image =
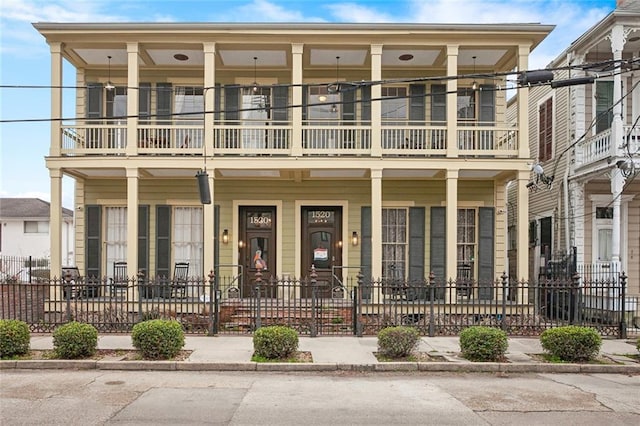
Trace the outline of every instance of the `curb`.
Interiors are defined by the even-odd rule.
[[[318,363],[267,363],[245,362],[228,363],[222,362],[157,361],[106,361],[84,360],[1,360],[0,370],[43,369],[56,370],[109,370],[132,371],[244,371],[267,372],[325,372],[344,371],[367,372],[440,372],[479,373],[561,373],[596,374],[624,374],[633,375],[640,374],[640,365],[618,364],[571,364],[529,363],[455,362],[388,362],[372,364]]]

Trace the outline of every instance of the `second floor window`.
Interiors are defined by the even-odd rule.
[[[550,160],[553,156],[553,98],[549,98],[539,106],[538,115],[539,121],[538,126],[538,140],[539,144],[538,149],[538,157],[539,161],[545,161]]]
[[[46,221],[24,221],[24,233],[30,233],[47,234],[49,230],[49,223]]]
[[[382,87],[382,120],[387,121],[395,121],[397,120],[403,122],[407,119],[407,87],[391,87]]]

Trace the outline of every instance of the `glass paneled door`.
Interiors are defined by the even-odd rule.
[[[270,284],[271,277],[277,276],[276,269],[276,208],[272,206],[242,206],[240,210],[240,239],[242,243],[239,249],[239,262],[243,267],[245,275],[242,282],[241,297],[251,297],[256,295],[256,274],[260,268],[262,274],[261,297],[275,297],[276,286]]]
[[[342,281],[342,208],[333,206],[302,207],[302,246],[301,267],[303,277],[309,278],[302,286],[302,297],[312,297],[313,289],[310,285],[310,274],[312,265],[314,266],[317,276],[317,297],[328,298],[332,296],[332,288]]]

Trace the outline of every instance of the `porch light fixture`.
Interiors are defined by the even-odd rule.
[[[474,80],[472,84],[472,90],[477,90],[478,85],[475,79],[476,67],[476,56],[474,56],[472,57],[473,61],[473,68]]]
[[[105,86],[105,89],[109,91],[113,90],[116,87],[111,83],[110,76],[110,65],[112,56],[109,55],[107,56],[108,60],[108,80]]]
[[[324,95],[319,95],[318,97],[318,101],[322,102],[326,102],[327,100],[327,96],[323,94]]]
[[[229,240],[229,236],[228,229],[224,229],[222,235],[222,243],[224,244],[228,244]]]
[[[254,63],[254,80],[252,90],[255,94],[258,90],[257,77],[257,57],[253,57]]]
[[[357,246],[359,243],[359,237],[357,231],[353,231],[352,233],[351,242],[353,246]]]
[[[327,90],[330,94],[336,93],[340,92],[339,73],[339,62],[340,56],[336,56],[336,78],[335,83],[328,85]]]
[[[244,244],[243,240],[239,240],[238,242],[238,246],[240,249],[244,248]]]

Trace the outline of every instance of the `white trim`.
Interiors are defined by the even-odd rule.
[[[383,208],[390,207],[388,208],[395,207],[407,207],[407,208],[411,207],[415,207],[415,201],[385,201],[381,204]]]
[[[249,207],[254,206],[275,206],[276,210],[276,249],[277,253],[276,260],[276,272],[282,275],[282,234],[283,226],[282,222],[283,200],[272,200],[240,199],[232,201],[232,237],[229,242],[232,246],[233,253],[232,258],[234,264],[240,264],[238,245],[239,227],[239,206],[245,206]],[[239,274],[238,270],[235,274]]]
[[[301,264],[301,225],[302,221],[301,214],[301,210],[302,206],[335,206],[342,207],[342,265],[348,265],[348,255],[350,244],[350,233],[348,229],[348,216],[349,218],[348,206],[349,202],[346,200],[295,200],[294,205],[294,225],[295,229],[294,236],[294,250],[295,254],[294,263],[294,276],[299,278],[302,277]]]
[[[463,201],[459,200],[457,201],[457,205],[460,209],[460,207],[471,208],[485,207],[485,202],[483,201]],[[440,206],[445,208],[447,204],[446,199],[445,201],[441,201]]]

